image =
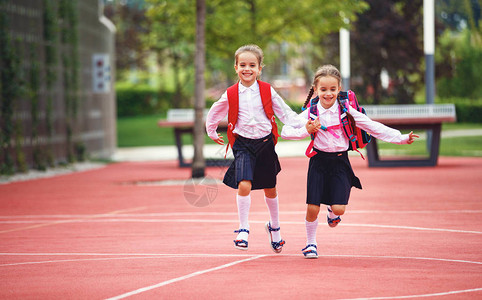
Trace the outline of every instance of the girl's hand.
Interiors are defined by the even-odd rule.
[[[314,120],[309,119],[305,126],[308,132],[308,133],[312,134],[318,131],[321,127],[321,125],[319,120],[317,117],[317,119],[313,121]]]
[[[222,135],[218,133],[218,139],[213,139],[213,141],[220,145],[224,145],[223,135],[222,137]]]
[[[409,139],[407,143],[410,144],[412,144],[415,140],[415,138],[419,138],[419,135],[413,133],[413,132],[412,130],[409,134]]]

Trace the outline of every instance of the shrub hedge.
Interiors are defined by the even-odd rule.
[[[474,104],[464,103],[455,103],[457,118],[457,122],[460,123],[482,123],[482,104],[477,104],[479,103]]]
[[[173,93],[160,91],[156,88],[145,85],[116,85],[117,116],[120,117],[146,115],[162,113],[166,112],[174,98]]]
[[[153,114],[166,113],[168,109],[172,107],[171,104],[174,98],[174,94],[170,92],[159,92],[158,89],[144,85],[119,85],[116,87],[117,101],[117,113],[118,117],[149,115]],[[471,102],[459,99],[456,101],[442,101],[444,102],[455,103],[457,116],[457,122],[464,123],[482,123],[482,101]],[[301,104],[286,102],[296,113],[301,113]],[[206,99],[206,107],[209,109],[216,100],[210,99]]]

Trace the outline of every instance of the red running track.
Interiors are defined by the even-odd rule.
[[[368,168],[365,161],[353,156],[352,164],[364,187],[362,191],[353,189],[349,206],[338,228],[329,228],[324,221],[326,216],[321,213],[318,232],[319,260],[305,260],[300,251],[305,245],[304,212],[307,158],[282,158],[278,185],[282,236],[287,242],[281,254],[275,254],[269,249],[268,238],[263,227],[269,216],[261,191],[253,192],[250,219],[251,229],[248,252],[235,250],[232,243],[238,225],[234,191],[219,182],[226,169],[213,167],[206,170],[211,181],[196,184],[189,181],[190,169],[178,169],[175,162],[116,163],[99,169],[42,179],[0,185],[0,299],[119,299],[127,297],[137,299],[311,299],[399,299],[412,298],[447,299],[482,299],[482,158],[440,158],[438,167],[408,168]]]

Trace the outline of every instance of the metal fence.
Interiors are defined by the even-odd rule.
[[[56,163],[67,161],[71,145],[81,145],[90,157],[108,158],[114,153],[116,146],[116,133],[115,92],[113,86],[115,72],[114,67],[114,37],[115,27],[102,14],[101,0],[44,0],[9,0],[0,3],[0,11],[7,16],[7,30],[15,50],[20,59],[18,69],[28,90],[28,81],[34,65],[38,66],[39,87],[34,91],[22,92],[15,101],[12,121],[20,125],[9,147],[1,149],[12,152],[13,157],[18,156],[19,145],[28,165],[32,167],[35,149],[41,148],[50,150]],[[61,36],[66,33],[55,29],[56,36],[50,40],[46,39],[45,28],[46,9],[50,9],[50,13],[58,14],[65,3],[73,6],[77,23],[71,35]],[[48,45],[53,46],[56,64],[48,64],[46,49]],[[49,70],[54,73],[56,78],[53,83],[47,84],[47,74]],[[31,97],[37,97],[38,103],[34,110]],[[71,43],[63,42],[75,36],[77,41]],[[60,19],[58,27],[65,26]],[[78,80],[72,85],[72,76]],[[5,121],[5,116],[0,116],[0,121]],[[76,74],[66,72],[68,68]],[[5,155],[0,155],[1,160]]]

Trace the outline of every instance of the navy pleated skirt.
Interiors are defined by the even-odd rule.
[[[261,139],[249,139],[244,137],[238,136],[233,145],[234,160],[226,172],[223,182],[228,186],[232,188],[237,189],[240,181],[245,180],[251,181],[252,185],[252,190],[270,188],[276,187],[276,180],[277,174],[282,170],[275,149],[273,135],[271,134]]]
[[[347,151],[341,152],[325,152],[314,149],[318,153],[310,159],[307,180],[307,198],[306,203],[317,205],[323,204],[328,205],[344,205],[348,204],[350,193],[352,186],[362,189],[360,181],[355,175],[349,161]]]

